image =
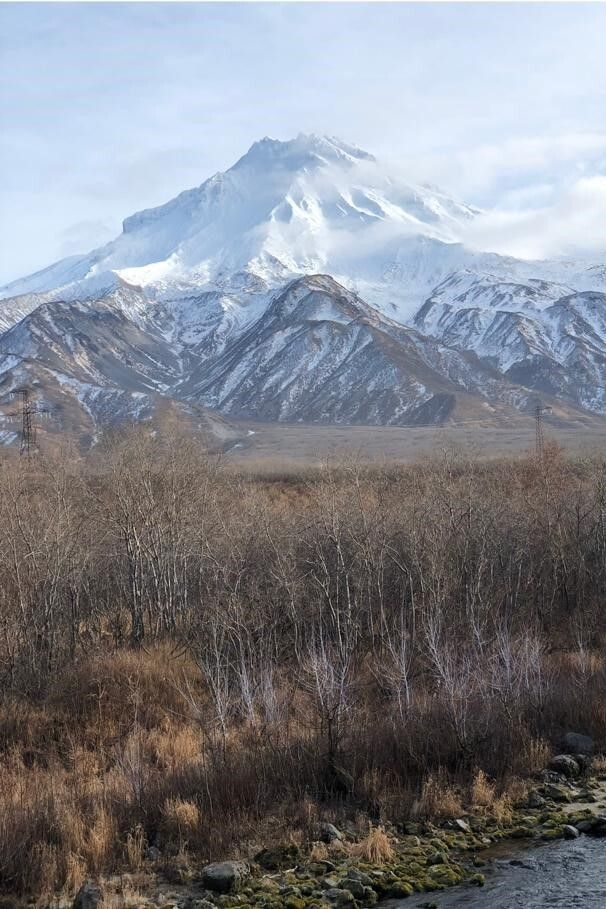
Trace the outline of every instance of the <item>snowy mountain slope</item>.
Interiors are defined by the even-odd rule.
[[[237,438],[237,429],[212,416],[211,408],[231,417],[262,420],[418,425],[470,419],[496,422],[532,408],[536,397],[516,376],[506,377],[471,352],[462,352],[389,319],[326,275],[295,279],[273,295],[267,305],[263,298],[241,301],[215,291],[169,301],[149,300],[142,290],[122,284],[101,298],[82,301],[48,300],[41,304],[0,338],[0,397],[4,400],[17,388],[28,384],[56,424],[91,440],[107,422],[149,418],[163,399],[191,414],[202,413],[213,434]],[[580,414],[573,408],[560,408],[560,418],[577,420]],[[598,304],[585,300],[586,308]]]
[[[344,423],[395,424],[437,423],[456,418],[459,411],[485,418],[509,407],[525,408],[531,393],[512,384],[472,354],[460,354],[388,319],[327,276],[312,276],[295,280],[274,298],[263,315],[209,364],[199,365],[177,389],[178,393],[235,416],[271,420]]]
[[[123,313],[126,307],[137,315],[149,302],[133,288],[122,288],[100,300],[74,302],[56,301],[44,302],[3,335],[0,342],[0,431],[7,433],[8,441],[15,441],[8,429],[7,405],[18,387],[29,386],[36,402],[45,412],[40,429],[72,435],[87,443],[94,441],[101,426],[144,419],[172,410],[175,417],[203,434],[209,444],[238,439],[243,433],[219,416],[200,406],[185,406],[175,402],[167,392],[183,372],[178,349],[173,349],[160,332],[147,325],[143,327]]]
[[[72,399],[75,424],[81,407],[93,426],[114,414],[137,417],[151,412],[157,397],[259,419],[386,423],[429,423],[466,418],[504,419],[542,396],[559,400],[562,419],[577,419],[579,408],[606,415],[606,265],[579,260],[527,262],[464,246],[462,239],[477,210],[430,186],[413,184],[388,171],[368,153],[334,138],[301,135],[287,143],[267,138],[255,143],[237,163],[163,205],[126,217],[120,237],[95,251],[66,259],[0,290],[0,385],[7,391],[28,380],[62,400]]]
[[[579,406],[600,413],[606,413],[606,294],[599,292],[573,292],[570,288],[550,282],[530,280],[526,283],[503,282],[491,275],[478,275],[465,271],[451,276],[437,287],[415,316],[414,323],[418,329],[459,350],[472,350],[513,381],[542,392],[564,398]]]

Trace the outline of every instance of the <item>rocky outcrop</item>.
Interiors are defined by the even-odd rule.
[[[248,864],[244,862],[228,861],[209,864],[202,869],[202,884],[209,890],[219,893],[228,893],[237,891],[243,883],[250,875],[250,870]]]

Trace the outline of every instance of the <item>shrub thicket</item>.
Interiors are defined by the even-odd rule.
[[[606,746],[606,686],[604,594],[606,587],[606,462],[567,460],[551,448],[542,459],[478,463],[447,456],[410,467],[374,469],[342,463],[286,479],[235,475],[184,441],[172,446],[134,431],[115,438],[82,463],[41,460],[32,467],[7,459],[0,468],[0,880],[5,891],[42,893],[76,886],[84,875],[142,865],[148,846],[205,859],[222,857],[271,835],[304,834],[319,817],[348,813],[376,826],[411,814],[456,814],[465,802],[508,807],[507,782],[541,767],[551,742],[564,730],[578,728]]]

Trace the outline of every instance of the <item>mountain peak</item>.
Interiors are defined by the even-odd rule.
[[[375,158],[367,152],[336,137],[322,136],[300,133],[296,138],[284,141],[271,138],[267,136],[255,142],[244,156],[237,161],[231,170],[238,170],[246,167],[269,166],[280,166],[293,170],[330,163],[351,165],[363,161],[375,162]]]

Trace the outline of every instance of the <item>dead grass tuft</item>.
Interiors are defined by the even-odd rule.
[[[421,796],[416,808],[416,813],[422,817],[437,818],[455,818],[463,813],[463,807],[460,792],[452,785],[439,776],[429,775],[423,786]]]
[[[374,827],[370,826],[368,834],[360,842],[353,844],[349,847],[350,854],[365,861],[375,864],[383,864],[393,859],[395,855],[395,851],[391,843],[387,834],[382,826]]]
[[[195,835],[200,825],[200,809],[194,802],[179,798],[167,799],[163,806],[162,815],[163,825],[168,835],[180,845],[185,844],[191,836]]]
[[[483,770],[479,769],[476,773],[472,781],[470,793],[471,806],[486,807],[491,806],[495,800],[495,788],[494,784],[490,782],[487,776]]]
[[[310,851],[310,860],[313,862],[317,862],[327,860],[329,856],[327,845],[321,842],[314,842]]]

